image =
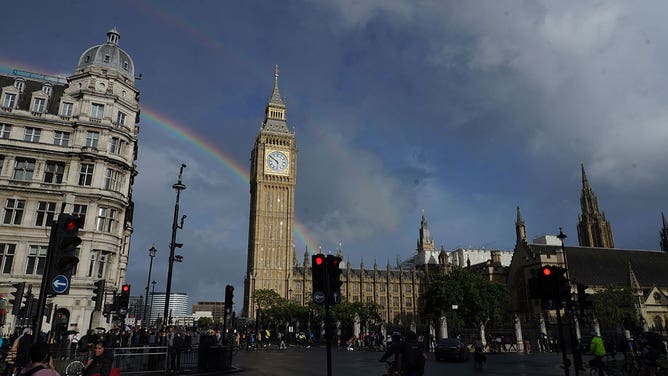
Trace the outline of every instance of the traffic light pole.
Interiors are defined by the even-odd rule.
[[[324,305],[325,305],[325,332],[326,340],[327,372],[327,376],[332,376],[332,366],[331,343],[331,329],[329,312],[331,292],[330,291],[330,282],[329,269],[327,266],[325,269],[325,281],[326,297]]]
[[[38,299],[37,316],[33,339],[33,343],[37,343],[41,333],[44,310],[46,302],[49,281],[48,280],[50,272],[53,268],[54,252],[54,245],[57,231],[56,230],[58,221],[54,221],[51,226],[51,230],[49,244],[47,250],[47,254],[45,262],[45,268],[42,277]],[[64,208],[61,208],[61,215]]]

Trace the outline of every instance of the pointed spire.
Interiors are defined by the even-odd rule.
[[[583,189],[588,188],[589,188],[589,184],[587,179],[585,170],[584,165],[582,162],[581,165],[582,183]]]
[[[597,198],[589,184],[583,164],[581,164],[582,178],[582,191],[580,200],[581,206],[581,212],[578,223],[578,235],[579,245],[585,247],[614,248],[614,239],[612,233],[611,227],[605,216],[599,209]]]
[[[523,219],[521,215],[520,207],[518,206],[517,205],[516,214],[516,220],[515,224],[516,230],[516,243],[518,244],[521,242],[527,242],[526,229],[526,227]]]
[[[641,288],[636,276],[632,267],[631,261],[628,261],[628,267],[630,282],[630,286],[634,291],[634,293],[637,293]]]
[[[668,253],[668,224],[666,220],[666,218],[663,212],[662,213],[662,218],[663,226],[660,232],[660,245],[661,251],[666,252]]]
[[[285,108],[285,105],[282,99],[279,89],[278,82],[279,72],[278,65],[275,66],[274,81],[274,85],[272,95],[269,101],[269,105],[272,106],[278,107]]]

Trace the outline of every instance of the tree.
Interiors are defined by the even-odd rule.
[[[617,324],[623,324],[625,328],[630,329],[636,328],[638,324],[637,303],[637,299],[629,287],[608,287],[593,295],[592,299],[595,315],[602,327],[613,327]]]
[[[286,301],[275,291],[270,289],[259,289],[254,292],[253,298],[253,302],[256,306],[262,310],[275,306],[282,304],[282,301]]]
[[[452,305],[457,305],[456,325],[461,327],[465,323],[472,326],[484,326],[490,320],[497,322],[502,320],[509,298],[509,294],[505,285],[487,280],[482,276],[464,268],[456,268],[448,275],[436,275],[429,281],[424,293],[420,297],[422,305],[422,315],[429,320],[437,321],[440,317],[452,311]]]
[[[200,317],[197,321],[199,327],[208,327],[212,325],[214,323],[213,318],[209,317]]]

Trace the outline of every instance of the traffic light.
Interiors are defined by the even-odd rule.
[[[25,287],[26,282],[20,282],[12,285],[16,290],[10,294],[15,297],[8,302],[12,304],[12,308],[11,312],[14,316],[18,315],[22,304]]]
[[[328,279],[329,281],[329,299],[331,304],[337,304],[341,303],[341,292],[340,290],[343,283],[340,279],[342,272],[340,268],[340,264],[342,260],[342,258],[338,256],[328,255],[326,259]]]
[[[49,256],[53,258],[50,263],[47,275],[48,277],[49,294],[61,295],[65,295],[69,294],[73,269],[78,264],[79,260],[76,256],[75,251],[82,241],[78,236],[78,231],[83,225],[83,218],[67,214],[60,214],[58,219],[53,225],[51,238],[52,242],[49,246]]]
[[[540,295],[541,304],[544,309],[548,309],[569,308],[571,300],[571,285],[566,275],[567,269],[561,267],[550,265],[542,267],[539,271],[537,278],[538,282],[533,282],[539,287],[534,287]]]
[[[591,296],[585,292],[588,286],[581,283],[577,283],[577,291],[578,307],[580,311],[581,315],[584,315],[584,311],[591,308],[594,305],[590,298]]]
[[[94,284],[95,288],[93,290],[93,295],[92,299],[95,303],[94,311],[99,311],[102,309],[103,299],[104,301],[104,296],[106,281],[103,279],[96,281]]]
[[[232,311],[234,292],[234,287],[230,285],[226,285],[225,292],[225,299],[224,308],[226,313],[228,313]]]
[[[324,254],[317,254],[312,256],[312,298],[314,303],[319,304],[325,304],[327,286],[326,285],[326,260]]]
[[[127,313],[129,303],[130,291],[130,285],[126,284],[121,286],[121,292],[119,296],[116,309],[119,316],[121,317],[125,317]]]

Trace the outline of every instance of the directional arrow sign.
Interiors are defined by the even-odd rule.
[[[69,281],[67,277],[63,275],[59,275],[55,277],[54,277],[51,283],[53,291],[58,294],[60,294],[64,292],[68,289],[69,285]]]

